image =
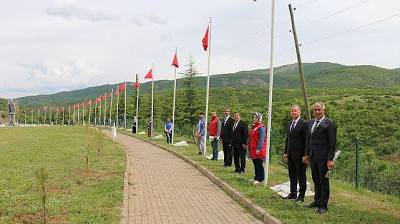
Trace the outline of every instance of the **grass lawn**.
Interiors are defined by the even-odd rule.
[[[125,153],[121,147],[105,137],[99,137],[97,130],[80,127],[28,127],[24,128],[0,128],[0,223],[42,223],[42,214],[41,193],[35,173],[39,168],[44,167],[48,173],[47,191],[48,195],[48,223],[119,223],[123,196],[123,175],[126,165]],[[102,148],[99,153],[95,142],[99,138],[104,140]],[[87,156],[89,158],[88,169],[86,161]]]
[[[251,160],[248,160],[246,166],[246,173],[242,175],[232,173],[234,168],[224,168],[222,160],[216,161],[212,161],[198,155],[196,147],[192,144],[188,147],[177,147],[170,145],[166,145],[165,138],[160,140],[152,139],[155,143],[166,146],[191,159],[206,168],[257,204],[265,209],[271,214],[285,223],[358,223],[362,224],[367,223],[400,223],[400,198],[379,193],[370,192],[364,189],[357,190],[351,185],[335,179],[335,174],[331,176],[331,193],[328,213],[321,215],[315,213],[313,209],[309,209],[297,204],[292,201],[282,200],[279,195],[275,193],[271,190],[262,186],[253,186],[248,180],[254,178],[254,169]],[[283,166],[279,164],[279,158],[273,156],[270,168],[269,186],[273,186],[288,181],[287,170]],[[310,169],[308,169],[307,176],[307,180],[312,184]],[[308,204],[314,200],[308,196],[303,204]],[[139,137],[144,139],[149,140],[145,135],[139,135]],[[178,135],[176,141],[183,140]],[[207,149],[209,153],[211,148],[209,145]],[[218,149],[223,150],[220,144]]]

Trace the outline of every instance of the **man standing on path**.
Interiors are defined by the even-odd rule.
[[[314,202],[313,202],[305,207],[316,208],[316,212],[320,214],[326,213],[328,209],[327,207],[330,191],[329,180],[326,175],[328,171],[334,167],[334,156],[336,149],[337,132],[335,123],[330,119],[325,116],[325,104],[318,102],[313,105],[314,114],[315,118],[310,121],[309,125],[307,142],[306,143],[306,156],[304,157],[304,161],[307,165],[311,163],[312,176],[315,191]]]
[[[201,112],[199,114],[199,120],[197,124],[196,132],[196,136],[198,149],[199,152],[197,153],[200,155],[204,154],[204,147],[205,129],[205,121],[204,114],[205,113]]]
[[[233,154],[231,143],[232,134],[234,121],[230,116],[230,112],[229,108],[225,108],[224,112],[225,116],[223,120],[222,121],[221,133],[220,138],[222,142],[223,149],[224,155],[224,167],[231,167],[232,164]]]
[[[246,123],[240,119],[240,115],[239,112],[235,112],[234,115],[234,122],[232,130],[233,130],[232,135],[231,144],[233,148],[234,154],[235,171],[233,172],[240,173],[244,173],[245,169],[246,161],[246,152],[247,148],[248,132],[248,127]]]
[[[284,153],[283,158],[288,164],[288,170],[290,181],[290,194],[283,198],[286,199],[296,199],[296,202],[304,202],[304,198],[307,185],[306,184],[306,166],[301,159],[305,156],[305,146],[307,138],[308,124],[305,120],[301,118],[301,108],[297,105],[293,105],[290,112],[292,120],[288,122],[287,126],[286,135],[286,139]],[[299,194],[297,197],[297,184],[299,184]]]
[[[208,127],[209,127],[209,135],[213,151],[213,155],[212,160],[218,160],[218,152],[219,154],[218,147],[218,143],[220,135],[221,125],[221,123],[218,117],[216,112],[215,111],[211,113],[211,120]]]

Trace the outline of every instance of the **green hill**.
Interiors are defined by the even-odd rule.
[[[400,69],[391,70],[369,65],[349,66],[325,62],[319,62],[317,63],[305,63],[304,66],[306,83],[308,88],[330,88],[343,87],[366,88],[387,87],[400,85]],[[34,107],[46,105],[63,105],[80,102],[86,99],[94,98],[113,88],[116,88],[116,84],[112,85],[105,85],[77,90],[67,91],[49,95],[41,95],[18,98],[17,102],[21,105],[30,107]],[[265,87],[268,83],[268,78],[269,70],[259,69],[258,70],[244,71],[226,74],[218,74],[211,76],[210,85],[211,88],[225,87],[240,88],[244,86],[249,87]],[[274,84],[275,88],[300,88],[298,68],[297,64],[291,64],[275,68]],[[173,85],[172,80],[155,81],[155,91],[159,92],[164,90],[171,89]],[[202,76],[195,79],[195,85],[198,87],[205,87],[206,81],[206,77]],[[149,92],[151,86],[149,82],[141,85],[141,92]],[[182,78],[177,81],[178,88],[184,87]],[[133,91],[131,87],[127,91]]]

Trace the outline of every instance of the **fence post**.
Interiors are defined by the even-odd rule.
[[[359,171],[360,167],[358,166],[360,166],[359,161],[360,163],[359,158],[360,160],[359,155],[359,139],[357,136],[355,141],[356,151],[356,159],[355,170],[356,174],[355,179],[355,184],[356,188],[359,188]]]

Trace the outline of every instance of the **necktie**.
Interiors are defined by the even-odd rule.
[[[315,124],[313,127],[311,131],[314,132],[314,131],[317,127],[319,122],[321,121],[317,120],[316,121],[314,124]]]
[[[237,126],[239,121],[236,121],[234,125],[233,130],[235,130]]]
[[[290,131],[293,131],[291,130],[295,127],[296,123],[297,122],[293,121],[290,127]]]

